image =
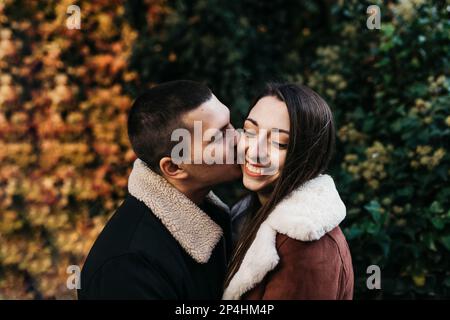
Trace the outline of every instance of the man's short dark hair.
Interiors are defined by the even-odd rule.
[[[183,80],[178,80],[164,83],[151,88],[139,96],[134,102],[129,113],[128,122],[128,135],[133,149],[137,156],[155,171],[159,171],[159,162],[162,157],[170,155],[172,147],[178,142],[171,142],[171,135],[173,130],[177,128],[186,128],[186,125],[182,122],[181,117],[186,113],[198,107],[212,97],[212,92],[208,87],[198,82]]]

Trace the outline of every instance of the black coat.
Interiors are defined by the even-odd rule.
[[[154,198],[164,196],[168,199],[155,199],[160,206],[159,218],[144,202],[129,194],[102,231],[89,253],[81,274],[81,288],[78,292],[78,299],[221,299],[227,262],[231,248],[231,238],[230,221],[228,213],[211,202],[205,200],[204,205],[196,209],[204,215],[192,216],[193,224],[168,220],[174,217],[189,218],[193,204],[189,204],[191,208],[182,209],[184,198],[179,204],[165,189],[169,186],[165,185],[160,194],[147,194],[145,200],[152,205]],[[200,231],[209,228],[201,226],[204,221],[218,228],[213,232]],[[170,204],[176,205],[175,212],[168,212]],[[185,234],[180,236],[179,226],[183,226]],[[218,235],[216,243],[207,236],[213,238],[213,234]],[[160,189],[160,179],[155,185]],[[176,197],[181,197],[175,190]],[[189,240],[193,245],[189,248]],[[207,253],[210,245],[211,252]]]

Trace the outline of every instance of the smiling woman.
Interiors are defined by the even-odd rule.
[[[246,140],[245,159],[245,164],[243,167],[244,176],[243,183],[247,189],[255,191],[259,190],[261,194],[265,193],[264,189],[271,186],[275,180],[277,180],[284,165],[289,141],[289,131],[290,125],[289,118],[289,114],[285,103],[273,96],[267,96],[260,99],[251,110],[244,124],[244,139]]]
[[[332,113],[326,102],[316,93],[307,87],[290,84],[270,84],[256,100],[244,124],[245,160],[243,166],[243,182],[246,188],[253,192],[250,200],[245,198],[232,209],[235,234],[239,237],[226,281],[224,299],[351,299],[353,294],[353,271],[350,253],[346,240],[338,225],[346,215],[345,206],[341,200],[331,177],[324,174],[333,151],[334,143],[334,129]],[[268,168],[273,170],[268,174]]]
[[[235,208],[234,214],[245,211],[254,216],[265,200],[267,204],[277,182],[270,183],[271,174],[264,175],[277,159],[272,152],[286,155],[278,181],[285,175],[286,188],[293,185],[290,175],[298,175],[300,168],[313,169],[302,165],[303,158],[290,155],[304,131],[296,139],[293,127],[264,121],[273,121],[290,107],[288,96],[301,97],[281,89],[284,100],[271,93],[258,100],[258,107],[248,111],[253,92],[269,79],[287,79],[310,87],[321,95],[332,107],[337,133],[336,152],[329,169],[349,214],[341,226],[351,246],[355,271],[355,299],[440,299],[450,297],[450,148],[450,40],[449,1],[402,0],[392,1],[311,1],[261,0],[227,1],[108,0],[90,1],[50,0],[44,1],[0,0],[0,299],[76,299],[76,291],[67,286],[68,266],[82,267],[92,245],[113,212],[127,197],[128,178],[136,157],[127,135],[127,116],[133,101],[139,93],[168,81],[188,79],[207,84],[223,106],[214,99],[205,100],[211,121],[202,128],[220,128],[231,122],[245,128],[241,141],[249,143],[250,154],[261,149],[262,157],[236,158],[242,166],[197,165],[186,167],[204,183],[212,184],[243,172],[246,185],[252,189],[251,208],[241,201]],[[241,193],[241,182],[213,188],[229,204],[234,204]],[[367,288],[367,267],[379,265],[382,276],[381,291]],[[379,6],[380,30],[367,12],[373,2]],[[262,119],[256,113],[265,104],[273,109]],[[203,142],[212,151],[221,144],[215,140]],[[277,249],[283,266],[285,243]],[[289,136],[278,131],[279,140],[275,138],[275,129],[289,129]],[[195,98],[191,88],[181,102]],[[199,110],[192,118],[192,122],[206,115]],[[162,105],[161,116],[169,117],[171,113]],[[155,139],[156,151],[165,144]],[[187,189],[195,202],[200,199]],[[300,123],[301,118],[289,117]]]

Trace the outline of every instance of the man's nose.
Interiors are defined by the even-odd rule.
[[[234,141],[234,146],[237,146],[239,143],[242,137],[242,135],[240,131],[238,130],[234,130],[234,138],[233,143]]]
[[[233,147],[237,147],[238,143],[239,144],[241,137],[239,130],[236,130],[232,124],[230,124],[230,128],[228,129],[227,130],[226,134],[229,135],[227,134],[231,135],[226,138],[228,138],[229,137]]]

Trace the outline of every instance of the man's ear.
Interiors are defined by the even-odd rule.
[[[180,166],[174,163],[170,157],[164,157],[160,160],[159,165],[160,169],[163,175],[167,176],[168,178],[180,180],[188,177],[188,173]]]

